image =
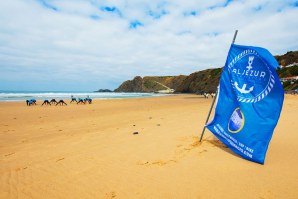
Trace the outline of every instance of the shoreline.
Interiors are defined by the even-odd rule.
[[[132,97],[121,97],[123,98],[118,97],[112,98],[92,98],[92,101],[109,100],[114,100],[131,99],[140,99],[145,98],[143,99],[150,98],[156,98],[165,97],[180,96],[184,96],[182,95],[188,96],[192,96],[190,95],[196,96],[200,96],[203,98],[204,98],[203,95],[201,95],[193,93],[178,93],[176,94],[158,94],[150,96],[146,96]],[[1,101],[0,99],[0,103],[26,103],[26,99],[22,100],[11,100]],[[66,102],[70,102],[72,100],[68,98],[55,97],[57,98],[56,99],[62,99]],[[41,103],[45,100],[38,99],[37,102]],[[53,99],[50,97],[48,98],[48,100]],[[147,94],[149,93],[145,93],[143,94]],[[211,98],[211,97],[212,96],[208,97]],[[54,100],[56,98],[53,98]],[[126,93],[129,94],[131,93]],[[77,96],[76,98],[78,98]]]
[[[116,92],[108,93],[104,92],[100,93],[101,92],[95,93],[66,93],[68,92],[62,93],[59,92],[55,93],[42,92],[36,93],[38,92],[34,93],[0,93],[0,102],[13,102],[24,101],[32,99],[39,101],[49,100],[53,99],[60,100],[70,100],[72,96],[77,99],[80,98],[84,99],[88,96],[93,99],[100,99],[98,100],[108,99],[137,98],[156,97],[163,96],[167,96],[168,94],[145,93],[134,93],[130,92],[128,93],[120,92]],[[174,95],[178,95],[176,94],[171,94]]]

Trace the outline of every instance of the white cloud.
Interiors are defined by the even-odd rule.
[[[297,38],[298,28],[296,21],[298,10],[294,5],[295,1],[264,0],[260,1],[230,1],[216,0],[199,2],[194,0],[186,1],[164,1],[154,0],[149,2],[137,0],[126,1],[80,0],[15,0],[2,2],[0,8],[0,73],[0,90],[9,89],[42,89],[60,90],[62,86],[66,90],[92,90],[105,87],[116,88],[122,81],[132,78],[136,75],[170,75],[189,74],[193,72],[212,67],[223,66],[235,29],[240,30],[236,42],[240,44],[261,46],[267,48],[274,54],[283,54],[291,50],[298,50]],[[137,20],[144,25],[130,29],[130,23]],[[59,82],[60,86],[50,84],[48,82]],[[72,84],[66,83],[74,81],[78,84]],[[184,14],[194,12],[194,15]]]

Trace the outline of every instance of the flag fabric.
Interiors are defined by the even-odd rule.
[[[251,161],[263,164],[265,159],[267,149],[275,127],[280,116],[284,98],[284,91],[276,72],[276,68],[280,66],[269,51],[263,48],[250,46],[244,46],[232,44],[221,76],[218,96],[216,104],[215,113],[213,119],[206,126],[213,134],[233,151],[242,157]]]

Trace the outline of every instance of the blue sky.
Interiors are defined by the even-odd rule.
[[[154,0],[150,1],[134,0],[127,1],[121,0],[10,0],[0,2],[0,90],[18,90],[27,91],[39,90],[51,91],[91,91],[103,88],[115,89],[125,80],[131,79],[135,76],[172,75],[187,74],[209,68],[219,67],[223,65],[235,30],[239,29],[236,44],[261,46],[266,48],[274,55],[284,54],[288,51],[298,50],[298,1],[284,0],[243,0],[235,1],[217,0],[201,1],[189,0],[185,1],[179,0]]]

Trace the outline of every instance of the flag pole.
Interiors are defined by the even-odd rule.
[[[205,124],[203,130],[201,134],[200,141],[201,143],[206,127],[207,122],[208,124],[209,118],[213,109],[214,104],[216,100],[219,90],[219,86],[218,86],[214,97],[212,103],[212,104],[209,111]],[[232,39],[232,44],[236,43],[235,42],[238,31],[237,29],[234,34],[233,41]]]

